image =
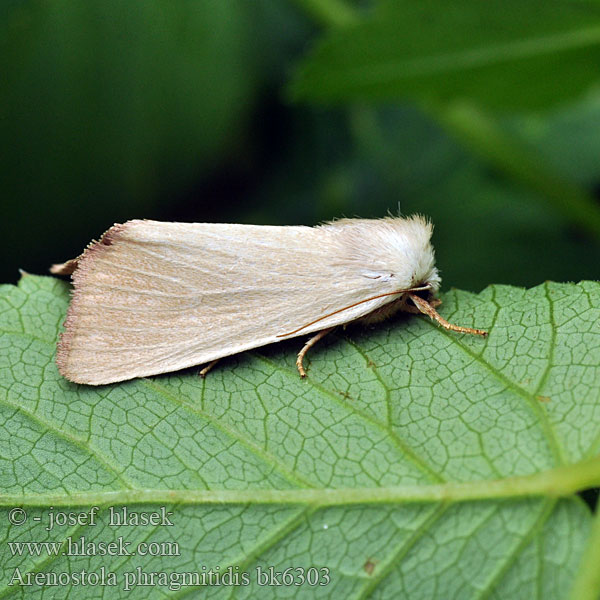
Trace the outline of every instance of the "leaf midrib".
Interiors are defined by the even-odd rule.
[[[95,505],[177,503],[183,505],[250,504],[308,505],[321,507],[362,504],[393,504],[450,501],[459,502],[507,498],[542,497],[565,497],[581,490],[600,486],[600,455],[589,460],[523,476],[458,483],[449,482],[441,484],[396,486],[364,488],[318,488],[206,490],[143,488],[103,491],[82,492],[73,494],[0,494],[0,507],[25,506],[80,506]]]

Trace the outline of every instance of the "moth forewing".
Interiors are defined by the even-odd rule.
[[[393,293],[427,281],[433,291],[440,285],[430,244],[431,226],[420,217],[375,220],[347,219],[312,228],[219,224],[187,224],[136,220],[112,227],[74,262],[64,263],[73,269],[73,295],[58,348],[57,361],[61,373],[71,381],[96,385],[167,372],[197,365],[294,336],[303,335],[352,321],[378,310],[398,298]]]

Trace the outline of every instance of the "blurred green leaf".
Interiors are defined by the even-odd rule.
[[[470,148],[474,150],[493,166],[516,182],[539,193],[549,205],[572,223],[592,234],[600,241],[600,207],[594,198],[578,185],[572,182],[561,173],[557,173],[542,159],[543,155],[532,147],[522,143],[518,137],[512,136],[490,115],[467,103],[454,103],[435,112],[444,125]]]
[[[353,107],[345,112],[335,109],[310,111],[297,107],[291,124],[284,126],[285,142],[272,169],[268,171],[240,217],[242,222],[310,225],[342,216],[381,217],[389,212],[408,214],[417,212],[428,215],[434,222],[434,245],[445,288],[456,287],[478,291],[493,281],[531,287],[541,280],[574,280],[596,278],[600,275],[600,242],[572,223],[537,191],[513,182],[502,172],[472,154],[462,147],[429,116],[411,106],[387,106],[382,108]],[[561,137],[555,134],[563,112],[555,116],[513,123],[508,131],[522,143],[529,142],[532,151],[541,153],[544,142],[549,170],[575,182],[582,154],[569,152],[571,141],[564,130]],[[580,112],[574,105],[568,113],[578,120],[580,130],[595,131],[597,114],[593,111]],[[594,165],[591,158],[587,161],[585,186],[593,181]],[[534,127],[538,137],[528,133]],[[587,146],[591,151],[594,147],[591,139]]]
[[[0,91],[0,134],[3,150],[0,172],[5,200],[0,225],[2,252],[11,256],[12,268],[29,266],[32,254],[51,248],[53,260],[70,254],[65,240],[81,234],[80,244],[94,234],[86,227],[95,222],[98,229],[133,216],[148,216],[161,196],[171,199],[215,166],[245,134],[244,127],[255,102],[258,87],[257,68],[260,44],[253,41],[253,13],[243,0],[224,2],[218,0],[169,2],[164,0],[59,0],[50,2],[31,0],[12,5],[0,23],[2,85]],[[37,241],[35,245],[23,241],[24,234]]]
[[[2,591],[34,595],[40,588],[7,587],[14,573],[98,571],[101,566],[118,577],[118,586],[103,588],[103,594],[117,598],[147,598],[149,587],[135,587],[129,595],[121,588],[124,575],[139,566],[143,572],[192,572],[232,566],[251,574],[250,586],[237,588],[244,597],[288,593],[309,598],[372,597],[436,597],[565,598],[580,563],[582,557],[592,520],[588,509],[572,494],[600,482],[600,410],[600,283],[545,284],[529,290],[493,285],[478,295],[455,291],[443,295],[442,314],[455,322],[489,328],[487,340],[456,335],[443,330],[424,317],[407,316],[363,331],[353,329],[331,338],[312,353],[308,380],[299,380],[294,364],[297,339],[225,360],[203,381],[192,371],[99,387],[78,386],[61,379],[54,364],[55,344],[68,301],[68,285],[48,277],[24,276],[18,286],[0,287],[0,399],[1,421],[0,494],[2,538],[10,542],[44,540],[67,547],[68,539],[110,543],[122,535],[134,550],[139,542],[178,542],[179,556],[53,556],[15,555],[3,544]],[[255,568],[273,565],[278,572],[290,567],[328,567],[329,585],[274,588],[257,586]],[[107,505],[147,511],[164,506],[173,514],[173,527],[108,527]],[[45,529],[50,507],[86,510],[95,505],[103,507],[97,524]],[[14,506],[25,506],[30,519],[23,526],[10,525],[6,513]],[[230,586],[206,587],[200,591],[229,598]],[[88,586],[71,586],[70,598],[89,598]]]
[[[512,135],[517,136],[523,145],[534,148],[556,174],[567,180],[574,181],[592,190],[600,186],[600,165],[598,159],[600,155],[600,89],[595,89],[580,100],[547,112],[542,115],[530,114],[518,114],[501,120],[502,124]]]
[[[577,95],[597,81],[600,61],[600,5],[594,1],[489,0],[485,2],[462,0],[450,3],[433,0],[410,2],[403,0],[388,0],[381,3],[377,11],[354,26],[330,30],[303,62],[290,86],[293,97],[300,100],[337,102],[356,99],[369,101],[404,97],[441,101],[464,99],[499,109],[543,108]]]
[[[359,14],[348,0],[294,0],[295,4],[299,6],[306,14],[311,16],[315,21],[320,23],[325,26],[335,26],[340,27],[349,25],[355,23],[359,17]]]
[[[398,202],[403,213],[421,212],[431,217],[435,225],[434,238],[437,259],[445,285],[479,289],[494,281],[530,286],[541,279],[575,280],[598,277],[600,260],[600,242],[565,222],[564,214],[559,213],[540,193],[509,181],[504,172],[498,172],[463,149],[431,120],[414,108],[354,109],[353,125],[362,164],[370,170],[371,195],[380,206],[373,206],[373,212],[381,214],[388,208],[393,210]]]

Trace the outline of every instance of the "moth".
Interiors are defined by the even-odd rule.
[[[203,376],[218,359],[289,338],[313,334],[300,351],[296,362],[300,376],[306,376],[303,360],[309,348],[335,327],[355,321],[374,323],[401,311],[426,313],[446,329],[485,336],[485,331],[450,324],[437,313],[435,295],[441,283],[431,243],[432,224],[420,215],[408,217],[388,217],[381,219],[341,219],[314,227],[162,222],[147,220],[133,220],[114,225],[77,258],[51,267],[52,274],[72,275],[73,293],[55,358],[61,375],[74,382],[93,385],[106,384],[209,363],[201,372]]]

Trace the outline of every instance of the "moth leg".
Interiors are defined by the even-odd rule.
[[[436,312],[434,307],[425,300],[413,293],[409,293],[410,297],[420,311],[421,312],[439,323],[443,327],[448,330],[456,331],[462,333],[466,333],[480,335],[484,337],[489,333],[483,330],[455,325],[447,321]]]
[[[201,369],[199,373],[198,372],[199,377],[204,378],[211,369],[218,363],[220,359],[216,359],[207,364],[205,367]]]
[[[307,375],[305,370],[303,366],[303,360],[309,349],[313,346],[320,340],[333,330],[336,327],[333,327],[322,330],[308,340],[300,351],[297,356],[296,365],[300,375],[300,377],[305,378]]]
[[[406,312],[412,314],[422,314],[420,310],[415,306],[406,305],[402,310],[402,312]],[[440,299],[432,299],[429,303],[430,307],[436,308],[442,304],[442,300]]]

